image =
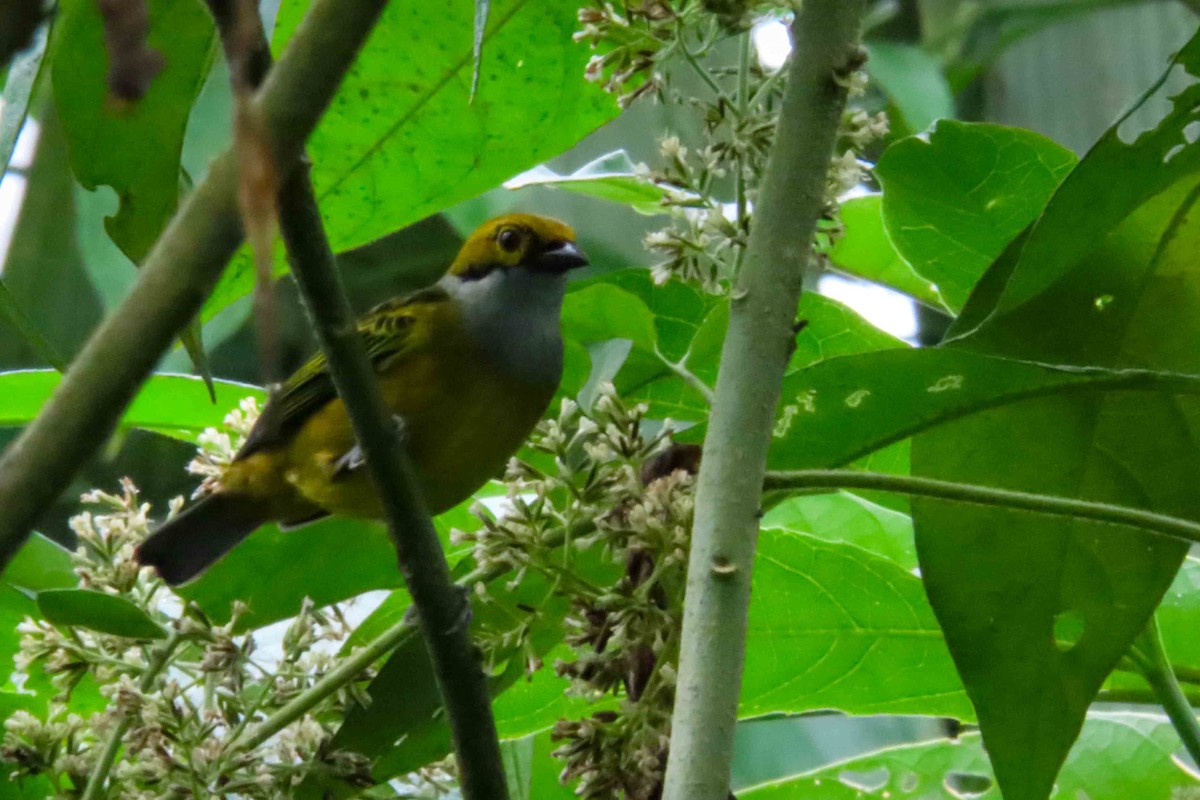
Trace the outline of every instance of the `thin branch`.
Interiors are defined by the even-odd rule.
[[[41,412],[0,458],[0,570],[20,547],[39,515],[65,488],[114,430],[123,412],[161,356],[200,309],[224,267],[243,239],[236,198],[237,175],[234,154],[227,152],[213,162],[206,177],[187,198],[140,269],[137,282],[125,300],[92,335]],[[293,163],[384,7],[386,0],[316,0],[255,101],[268,123],[277,164]]]
[[[1142,667],[1142,674],[1162,705],[1194,763],[1200,764],[1200,724],[1189,700],[1180,685],[1167,658],[1156,619],[1152,616],[1145,630],[1136,642],[1132,652],[1138,653],[1141,657],[1136,659]]]
[[[90,775],[81,800],[96,800],[104,796],[104,786],[124,737],[132,722],[132,713],[126,713],[116,724],[110,733],[103,750]],[[181,638],[178,633],[173,632],[168,639],[156,648],[138,685],[139,692],[149,692],[158,676],[162,671]]]
[[[387,629],[324,675],[317,683],[295,697],[265,720],[231,742],[227,749],[228,754],[251,751],[261,746],[277,733],[301,718],[322,701],[357,679],[378,660],[411,639],[417,632],[415,627],[409,622],[402,620]]]
[[[860,65],[862,54],[856,42],[866,0],[805,0],[794,24],[794,51],[773,145],[761,187],[743,265],[735,281],[714,406],[699,473],[686,594],[677,691],[663,800],[726,800],[728,793],[746,636],[747,615],[763,479],[775,408],[793,343],[792,329],[805,271],[809,267],[817,222],[823,211],[825,183],[846,98],[844,77]]]
[[[378,389],[375,372],[363,346],[327,240],[311,184],[305,170],[296,170],[285,182],[280,195],[280,225],[296,279],[337,387],[381,498],[401,570],[418,613],[419,624],[447,712],[458,765],[463,797],[467,800],[505,800],[507,789],[487,679],[469,635],[470,610],[466,595],[454,585],[438,535],[414,487],[413,472],[399,430]]]
[[[1015,510],[1023,510],[1054,516],[1065,516],[1116,525],[1130,526],[1184,541],[1200,543],[1200,523],[1185,519],[1125,506],[912,476],[842,469],[838,470],[810,470],[771,472],[766,474],[763,486],[764,490],[829,491],[840,489],[877,490]]]

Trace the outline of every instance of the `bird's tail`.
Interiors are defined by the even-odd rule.
[[[135,557],[140,563],[154,567],[168,584],[177,585],[192,579],[204,571],[266,521],[265,504],[259,499],[247,495],[230,492],[220,492],[211,495],[162,525],[138,547]]]

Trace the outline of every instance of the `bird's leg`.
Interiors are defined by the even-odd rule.
[[[334,462],[333,469],[333,477],[336,478],[350,473],[362,467],[366,462],[366,458],[360,444],[356,443],[352,448]],[[406,447],[408,442],[407,426],[404,420],[396,414],[393,419],[398,432],[401,444]]]

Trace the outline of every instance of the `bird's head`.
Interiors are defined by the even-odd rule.
[[[558,220],[531,214],[509,214],[488,221],[475,230],[467,239],[447,273],[465,281],[482,279],[496,270],[525,270],[531,273],[560,274],[571,269],[584,266],[588,263],[586,257],[576,243],[575,231]]]

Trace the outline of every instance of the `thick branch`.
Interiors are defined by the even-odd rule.
[[[487,681],[469,635],[469,606],[464,593],[455,587],[437,533],[414,488],[413,471],[401,439],[400,431],[378,390],[375,373],[363,347],[323,227],[316,201],[305,170],[295,170],[283,187],[280,198],[280,225],[292,263],[292,270],[308,308],[338,392],[344,402],[384,507],[401,569],[418,614],[420,630],[428,646],[434,672],[447,712],[456,754],[463,797],[469,800],[504,800],[507,790]]]
[[[113,431],[123,412],[160,357],[199,310],[223,268],[243,240],[235,194],[237,179],[234,155],[228,151],[213,163],[207,176],[188,197],[140,269],[138,281],[126,299],[93,334],[42,411],[0,458],[0,570],[18,549],[42,510],[62,492],[78,469],[87,462]],[[270,128],[277,164],[293,163],[381,12],[386,0],[316,0],[256,99]]]
[[[794,26],[794,51],[773,147],[758,198],[746,255],[735,286],[712,414],[698,480],[694,528],[691,547],[678,680],[664,800],[723,800],[727,797],[744,653],[751,576],[768,444],[782,380],[793,342],[792,328],[817,222],[823,211],[826,178],[845,101],[844,78],[859,65],[858,31],[865,0],[805,0]]]
[[[810,470],[771,472],[765,475],[764,490],[829,491],[841,489],[885,491],[1007,509],[1024,510],[1048,515],[1063,516],[1134,527],[1189,542],[1200,543],[1200,523],[1189,520],[1126,506],[920,477],[842,469],[838,470]]]

